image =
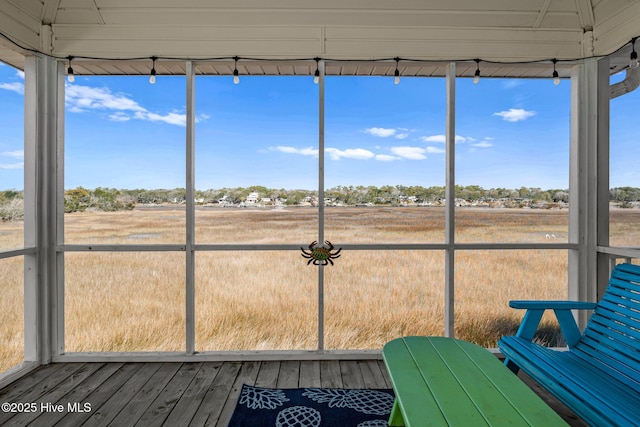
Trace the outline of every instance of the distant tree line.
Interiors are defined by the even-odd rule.
[[[185,188],[165,189],[131,189],[97,188],[92,190],[79,187],[65,191],[64,198],[65,212],[130,210],[140,204],[178,204],[186,202],[186,192]],[[366,204],[373,205],[399,205],[409,199],[416,203],[433,203],[446,199],[445,186],[424,187],[420,186],[386,185],[381,187],[373,186],[338,186],[325,190],[325,197],[335,203],[350,205]],[[250,193],[258,193],[260,197],[281,201],[283,205],[294,206],[319,195],[317,191],[298,189],[274,189],[261,186],[252,186],[201,190],[195,190],[194,198],[199,203],[218,203],[221,199],[230,204],[239,204],[245,201]],[[462,186],[456,184],[455,191],[456,198],[470,202],[497,200],[515,201],[524,200],[554,203],[569,203],[569,192],[565,189],[544,189],[532,187],[521,187],[516,189],[500,188],[486,189],[477,185]],[[0,220],[21,220],[24,215],[23,192],[14,190],[0,191]],[[640,202],[640,187],[617,187],[610,190],[610,201],[617,202],[623,207],[632,207],[634,202]]]

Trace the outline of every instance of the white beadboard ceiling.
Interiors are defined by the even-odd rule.
[[[399,70],[404,76],[443,76],[446,62],[458,61],[458,75],[471,76],[475,70],[474,58],[481,59],[482,76],[548,77],[552,68],[550,59],[558,58],[558,71],[566,77],[570,65],[582,58],[608,55],[618,52],[613,60],[614,73],[626,67],[630,50],[629,41],[640,34],[640,0],[239,0],[231,1],[209,0],[0,0],[0,58],[4,62],[22,69],[25,55],[37,50],[60,58],[74,56],[73,67],[77,74],[149,74],[152,56],[158,57],[156,68],[159,74],[184,74],[186,59],[196,60],[198,74],[229,75],[233,69],[233,56],[239,56],[238,69],[241,75],[310,75],[315,71],[315,56],[326,60],[328,75],[394,75],[396,57],[400,57]]]

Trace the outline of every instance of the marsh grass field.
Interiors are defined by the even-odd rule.
[[[318,272],[297,250],[241,251],[196,251],[195,274],[196,351],[269,349],[273,350],[314,349],[318,347]],[[70,252],[65,254],[65,342],[67,351],[185,351],[185,252],[160,251],[156,252]],[[377,349],[391,339],[404,335],[443,335],[444,325],[444,252],[440,250],[345,250],[325,272],[324,299],[324,348],[329,349]],[[457,250],[455,260],[455,336],[493,348],[501,335],[514,333],[523,313],[508,308],[510,299],[566,299],[567,250]],[[273,209],[199,208],[196,213],[196,243],[284,243],[306,246],[317,237],[317,210],[310,208]],[[348,208],[327,208],[325,237],[338,246],[348,243],[444,243],[444,210],[439,208],[386,207]],[[128,211],[72,213],[65,216],[66,244],[131,244],[184,243],[185,213],[178,206]],[[456,212],[456,240],[462,242],[567,242],[567,210],[483,209],[464,208]],[[0,324],[0,372],[20,362],[23,357],[23,256],[0,260]],[[611,224],[612,244],[636,247],[640,241],[639,210],[613,210]],[[0,222],[2,248],[20,247],[22,236],[19,225]],[[545,317],[540,341],[558,345],[559,332],[550,317]]]

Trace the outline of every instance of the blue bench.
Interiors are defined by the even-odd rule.
[[[624,426],[640,425],[640,266],[620,263],[613,271],[606,291],[599,303],[551,301],[510,301],[510,307],[527,310],[516,336],[503,336],[497,344],[505,357],[505,363],[515,374],[521,369],[543,386],[584,420],[592,425],[603,426],[615,425]],[[546,309],[554,310],[569,350],[555,350],[532,342],[535,333],[543,313]],[[584,330],[581,334],[570,311],[577,309],[594,309]]]

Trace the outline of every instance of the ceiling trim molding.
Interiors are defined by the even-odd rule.
[[[43,25],[54,24],[57,14],[60,2],[60,0],[44,0],[43,7],[42,5],[41,21]]]
[[[87,0],[99,24],[104,25],[105,23],[104,19],[95,1],[96,0]]]

